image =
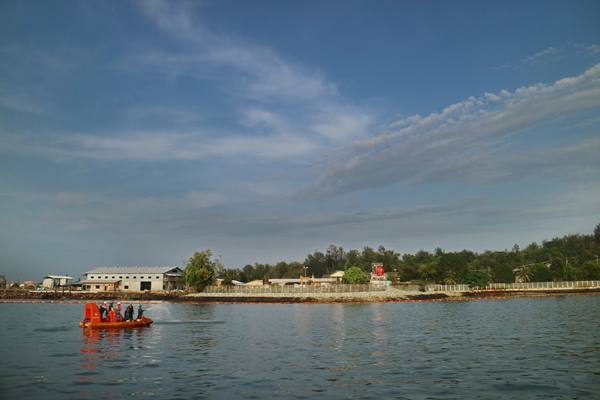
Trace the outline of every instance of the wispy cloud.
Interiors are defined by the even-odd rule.
[[[371,115],[353,107],[331,107],[326,109],[316,118],[314,123],[311,127],[312,130],[326,137],[335,143],[345,143],[358,137],[364,136],[373,123],[373,119]]]
[[[145,50],[121,62],[121,66],[135,70],[150,68],[172,77],[189,76],[199,79],[218,79],[231,96],[244,105],[239,119],[241,123],[260,117],[274,132],[287,135],[313,135],[331,143],[338,143],[365,133],[373,118],[369,110],[362,109],[343,99],[335,84],[325,78],[319,71],[285,59],[270,48],[246,41],[231,35],[217,34],[203,24],[196,8],[180,3],[170,3],[161,1],[139,2],[142,11],[159,29],[177,40],[177,50],[168,52],[154,49]],[[264,119],[268,116],[270,121]]]
[[[182,107],[155,105],[135,105],[126,110],[127,117],[132,123],[137,125],[147,123],[151,123],[155,124],[158,122],[167,123],[172,126],[183,125],[189,125],[197,123],[202,120],[202,115],[200,111]]]
[[[600,45],[587,43],[570,43],[563,45],[551,46],[526,56],[515,62],[508,62],[493,68],[497,70],[516,70],[524,68],[529,68],[541,66],[550,63],[568,59],[574,57],[593,59],[597,60],[596,56],[600,55]]]
[[[16,93],[4,94],[0,93],[0,109],[4,108],[14,112],[24,113],[42,116],[50,116],[53,114],[44,107],[40,105],[36,99],[21,93],[17,94]]]
[[[409,220],[413,221],[422,218],[449,218],[456,215],[464,214],[468,209],[465,203],[456,205],[442,206],[428,206],[400,209],[395,209],[377,212],[331,213],[320,215],[290,216],[237,216],[233,218],[229,216],[221,216],[217,221],[207,216],[185,218],[175,222],[174,229],[186,232],[192,232],[197,231],[208,222],[214,231],[231,236],[245,236],[250,233],[256,236],[269,236],[275,234],[295,232],[294,235],[309,232],[317,232],[348,225],[364,226],[368,224],[374,224],[382,222],[394,222]]]
[[[290,100],[300,100],[335,95],[337,91],[334,85],[326,80],[316,71],[311,71],[300,65],[287,62],[268,48],[241,40],[234,37],[215,33],[202,23],[195,12],[198,8],[185,3],[175,3],[157,0],[138,3],[143,13],[161,30],[177,39],[179,44],[184,44],[188,47],[176,53],[166,54],[162,53],[159,57],[142,53],[142,62],[147,64],[157,63],[165,66],[172,71],[191,72],[200,66],[208,64],[220,68],[228,68],[238,76],[234,80],[241,91],[242,96],[264,101],[283,99]]]
[[[223,204],[227,202],[227,197],[223,194],[215,192],[208,192],[204,191],[200,192],[196,191],[188,193],[187,198],[190,207],[195,208],[205,208]]]
[[[94,200],[94,196],[86,193],[72,192],[60,192],[53,196],[56,203],[62,206],[79,206],[88,204]]]
[[[550,58],[555,57],[561,54],[561,49],[551,46],[550,47],[526,57],[521,61],[527,64],[535,64],[540,63]]]
[[[196,132],[192,133],[168,132],[125,132],[113,133],[109,136],[86,134],[47,134],[44,138],[28,135],[12,135],[4,134],[0,146],[0,152],[9,153],[25,153],[59,159],[86,159],[102,161],[115,160],[149,162],[167,160],[202,160],[214,157],[223,157],[238,156],[245,159],[258,159],[273,160],[304,155],[315,150],[316,146],[310,139],[300,136],[281,134],[271,134],[252,136],[233,135],[222,137],[215,137]]]
[[[213,157],[240,156],[268,161],[289,159],[296,163],[298,157],[316,153],[366,135],[375,120],[371,113],[345,100],[338,92],[337,88],[318,71],[286,60],[270,48],[220,33],[216,33],[202,23],[201,7],[188,3],[157,1],[137,2],[142,13],[156,28],[176,45],[166,48],[144,47],[117,61],[119,69],[137,76],[144,72],[157,72],[172,80],[182,76],[200,80],[209,78],[227,90],[226,96],[231,117],[227,127],[202,127],[203,119],[192,107],[141,103],[125,110],[125,121],[136,129],[126,127],[113,129],[109,132],[64,132],[44,135],[6,134],[0,149],[44,155],[62,159],[79,158],[99,160],[131,160],[147,162],[162,160],[198,160]],[[144,130],[143,125],[158,120],[163,127]],[[37,110],[31,106],[30,112]]]
[[[86,62],[87,58],[82,56],[81,52],[68,46],[57,46],[51,51],[31,43],[27,44],[21,43],[0,43],[0,77],[0,109],[6,109],[12,112],[24,113],[36,116],[55,117],[59,116],[51,100],[56,95],[47,89],[47,83],[58,76],[66,76]]]
[[[451,179],[474,179],[483,181],[500,178],[517,173],[510,165],[517,155],[502,150],[499,144],[506,144],[524,130],[583,111],[600,108],[600,63],[580,75],[562,79],[551,84],[539,84],[519,88],[513,92],[504,90],[495,94],[487,93],[479,97],[472,97],[424,117],[416,115],[391,123],[388,130],[370,138],[358,141],[347,148],[343,154],[334,161],[312,186],[308,187],[303,194],[343,193],[365,188],[384,186],[400,182],[420,183]],[[584,145],[575,145],[571,148],[547,150],[554,153],[554,159],[548,159],[549,164],[562,152],[586,152],[591,148],[597,148],[599,142],[594,140]],[[533,168],[529,171],[522,169],[519,173],[528,174],[537,172],[540,168]],[[580,158],[574,158],[571,163],[577,164]]]

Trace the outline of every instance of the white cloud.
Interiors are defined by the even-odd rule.
[[[162,132],[158,133],[121,132],[107,136],[84,134],[67,134],[55,135],[47,134],[43,138],[25,135],[3,135],[3,139],[0,143],[0,152],[34,154],[59,159],[89,159],[102,161],[117,160],[149,162],[164,160],[202,160],[214,157],[227,157],[234,156],[244,159],[256,159],[275,160],[307,155],[317,150],[317,146],[309,139],[301,136],[282,134],[267,134],[251,136],[234,135],[219,137],[215,137],[197,133]]]
[[[399,182],[418,183],[455,178],[486,180],[512,173],[508,163],[517,155],[502,152],[498,144],[507,143],[521,131],[586,110],[600,108],[600,63],[580,75],[562,79],[551,84],[539,84],[519,88],[513,92],[503,91],[497,94],[472,97],[424,117],[416,115],[391,123],[387,130],[373,137],[355,142],[337,157],[313,185],[302,193],[342,193],[370,187],[383,186]],[[495,169],[490,177],[481,168],[493,164]],[[579,159],[573,158],[572,163],[577,164]]]
[[[199,122],[202,118],[201,113],[190,108],[155,105],[137,105],[127,109],[127,118],[137,124],[147,122],[149,121],[153,123],[157,121],[166,122],[172,125],[188,125]]]
[[[586,52],[591,55],[596,55],[600,54],[600,45],[596,44],[590,44],[588,45],[583,45],[585,49]]]
[[[531,55],[524,58],[522,62],[529,64],[537,64],[543,62],[548,59],[554,57],[558,56],[562,51],[561,49],[556,47],[551,46],[547,48]]]
[[[150,52],[143,54],[137,60],[146,65],[158,64],[175,75],[180,73],[195,75],[195,69],[204,67],[208,64],[221,69],[231,69],[233,79],[239,90],[242,97],[264,101],[276,101],[280,99],[304,101],[325,96],[334,96],[338,93],[336,87],[321,76],[318,72],[310,71],[303,67],[286,61],[268,48],[213,32],[205,27],[194,15],[195,8],[183,3],[171,3],[164,1],[145,1],[139,3],[142,12],[163,31],[178,39],[178,43],[182,49],[177,53],[169,54]],[[130,61],[137,61],[134,57]]]
[[[320,116],[320,120],[310,127],[311,129],[336,143],[346,143],[350,140],[364,135],[372,122],[372,117],[368,114],[364,113],[357,109],[348,107],[344,108],[337,107],[333,109],[328,110]]]
[[[200,192],[196,191],[188,193],[187,198],[189,206],[193,208],[205,208],[223,204],[227,202],[227,197],[221,193],[209,192]]]
[[[50,116],[53,114],[41,106],[37,100],[21,93],[13,93],[9,94],[0,94],[0,109],[5,108],[9,110],[19,112],[42,116]]]
[[[512,69],[516,70],[524,68],[530,68],[555,62],[567,60],[574,58],[598,60],[596,56],[600,54],[600,45],[596,44],[582,43],[570,43],[562,45],[551,46],[524,57],[516,62],[508,62],[494,68],[495,70]]]
[[[87,204],[95,199],[91,195],[86,193],[66,192],[58,192],[54,198],[56,203],[63,206],[77,206]]]
[[[157,2],[140,3],[142,10],[160,29],[178,40],[177,52],[169,53],[152,50],[129,60],[124,64],[137,66],[133,70],[140,68],[154,68],[172,77],[183,75],[203,79],[218,79],[242,105],[241,123],[250,126],[268,127],[275,133],[287,136],[316,134],[330,143],[341,143],[365,133],[373,118],[368,111],[350,104],[342,99],[335,85],[324,77],[320,72],[286,60],[272,49],[230,36],[215,33],[202,24],[195,9],[178,3]]]
[[[213,141],[206,146],[211,155],[220,156],[246,155],[250,158],[258,158],[277,159],[305,155],[310,153],[316,150],[316,145],[308,139],[300,136],[280,134],[281,135],[257,136],[232,136],[220,138]]]

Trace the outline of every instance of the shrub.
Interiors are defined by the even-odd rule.
[[[361,284],[368,283],[370,279],[368,274],[363,271],[360,267],[355,266],[347,268],[342,279],[342,283],[353,284]]]

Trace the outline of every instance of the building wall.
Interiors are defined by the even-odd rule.
[[[93,292],[102,292],[113,291],[118,290],[118,285],[115,289],[115,284],[111,282],[111,283],[106,282],[108,283],[99,283],[87,284],[82,287],[83,290],[85,290]],[[89,286],[89,288],[85,288],[85,286]]]
[[[164,273],[154,274],[134,274],[112,273],[110,274],[86,274],[86,280],[113,280],[117,279],[121,281],[119,286],[119,290],[124,291],[142,291],[142,283],[144,283],[145,290],[155,291],[159,291],[163,290]]]
[[[46,277],[42,282],[42,286],[45,288],[50,289],[54,288],[55,284],[59,286],[64,286],[68,284],[71,279],[65,278],[54,278]]]

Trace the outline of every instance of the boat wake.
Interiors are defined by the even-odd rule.
[[[155,321],[154,323],[155,325],[162,324],[222,324],[226,321],[216,320],[168,320],[164,321]]]

